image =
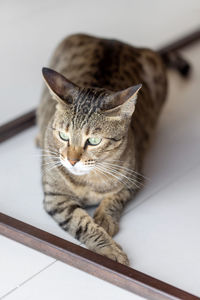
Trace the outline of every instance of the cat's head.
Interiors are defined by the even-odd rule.
[[[141,84],[116,92],[100,88],[82,88],[76,85],[67,79],[62,75],[53,70],[47,68],[43,68],[43,76],[52,96],[57,102],[56,111],[51,125],[53,130],[52,135],[55,149],[59,154],[62,165],[66,167],[68,171],[75,175],[82,175],[87,174],[94,168],[103,170],[102,162],[109,161],[113,161],[119,157],[126,147],[128,130],[131,118],[135,108],[137,94],[141,86]]]

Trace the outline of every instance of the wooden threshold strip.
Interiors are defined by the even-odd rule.
[[[6,215],[0,213],[0,230],[1,234],[23,244],[61,261],[95,276],[148,299],[160,300],[173,299],[180,299],[197,300],[199,298],[180,289],[131,268],[111,260],[82,247],[77,245],[30,225]]]
[[[19,133],[26,129],[27,129],[35,125],[36,121],[36,110],[33,110],[29,112],[7,123],[1,126],[0,127],[0,143],[3,142]]]

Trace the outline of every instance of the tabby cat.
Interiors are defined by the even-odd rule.
[[[140,173],[145,152],[148,147],[159,115],[166,98],[167,85],[166,74],[166,68],[160,55],[148,49],[140,49],[118,41],[99,38],[81,34],[77,34],[68,37],[58,46],[50,62],[50,68],[43,68],[43,77],[48,88],[44,89],[40,104],[37,111],[37,121],[39,128],[37,143],[43,150],[42,161],[44,197],[44,207],[48,214],[53,217],[59,225],[91,250],[123,264],[129,265],[127,256],[122,249],[112,238],[119,231],[119,219],[125,205],[142,185],[142,177]],[[91,205],[98,205],[92,219],[83,208]]]

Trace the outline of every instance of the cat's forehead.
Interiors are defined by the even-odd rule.
[[[104,90],[87,88],[82,88],[79,92],[73,99],[73,103],[71,107],[71,111],[69,113],[71,114],[70,119],[72,124],[74,128],[80,128],[87,127],[87,125],[94,126],[96,121],[96,123],[99,123],[101,116],[99,113],[101,109],[103,106],[104,101],[108,93]]]
[[[90,128],[99,127],[103,120],[103,116],[99,113],[104,101],[104,97],[106,97],[106,91],[98,89],[82,88],[79,92],[75,94],[71,93],[72,100],[72,104],[68,106],[64,106],[59,104],[57,106],[57,110],[54,121],[55,121],[56,127],[61,128],[68,130],[70,128],[75,130],[78,129],[84,129]]]
[[[101,109],[103,105],[105,99],[108,95],[108,91],[104,90],[106,89],[90,88],[80,88],[77,94],[73,96],[73,109],[75,113],[88,114],[91,110],[94,112],[98,111],[98,109]]]
[[[124,124],[123,120],[116,118],[111,118],[106,115],[104,111],[104,106],[107,102],[112,92],[108,90],[104,89],[100,89],[82,88],[79,92],[73,95],[73,100],[71,105],[65,106],[58,104],[60,108],[56,113],[55,122],[55,127],[73,132],[81,132],[87,134],[104,134],[108,136],[112,136],[119,132],[124,128]]]

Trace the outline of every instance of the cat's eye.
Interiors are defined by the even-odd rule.
[[[67,141],[69,140],[69,137],[67,133],[60,131],[59,130],[59,135],[62,140]]]
[[[88,139],[88,144],[91,145],[95,146],[96,145],[101,144],[99,143],[103,140],[101,138],[97,137],[92,137]]]

